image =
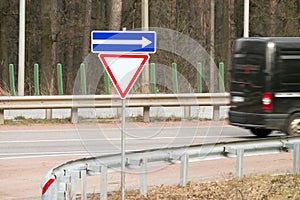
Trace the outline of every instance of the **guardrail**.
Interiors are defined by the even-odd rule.
[[[185,186],[188,181],[188,162],[217,159],[227,157],[236,157],[236,177],[241,178],[243,174],[243,160],[244,156],[251,156],[287,152],[293,149],[293,170],[294,174],[300,174],[300,137],[286,137],[277,139],[261,139],[254,141],[231,142],[227,143],[210,144],[206,144],[187,147],[179,147],[160,149],[146,150],[148,151],[131,152],[126,154],[126,170],[140,170],[140,193],[147,196],[147,171],[148,167],[162,165],[180,163],[180,185]],[[107,200],[107,173],[121,170],[121,154],[113,155],[85,158],[68,162],[61,165],[49,171],[42,185],[42,199],[46,200],[51,199],[69,199],[76,200],[76,180],[80,179],[81,185],[81,199],[87,200],[87,187],[86,182],[87,176],[100,176],[100,200]]]
[[[71,123],[78,123],[78,108],[111,108],[122,107],[121,99],[116,95],[63,95],[59,96],[0,96],[0,124],[4,124],[4,110],[17,109],[50,109],[71,108]],[[224,106],[229,104],[229,93],[193,93],[191,94],[137,94],[129,95],[126,101],[126,107],[143,107],[143,117],[145,122],[150,121],[150,107],[156,107],[160,106],[164,107],[193,106]]]

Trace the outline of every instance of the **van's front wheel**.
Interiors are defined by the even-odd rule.
[[[292,115],[289,121],[287,129],[287,133],[290,135],[300,135],[300,113],[295,113],[297,114]]]
[[[272,131],[273,130],[267,129],[253,128],[250,129],[250,130],[252,134],[253,134],[259,137],[267,137]]]

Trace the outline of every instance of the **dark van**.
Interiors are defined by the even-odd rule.
[[[300,37],[263,37],[261,38],[243,38],[236,40],[233,55],[230,86],[231,90],[231,107],[229,113],[229,120],[230,124],[248,129],[255,135],[259,137],[265,137],[270,134],[273,130],[278,130],[286,133],[290,135],[300,135]]]

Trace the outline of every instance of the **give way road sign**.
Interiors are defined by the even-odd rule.
[[[131,88],[134,84],[142,70],[145,64],[148,60],[150,55],[146,54],[99,54],[100,61],[101,61],[111,80],[119,94],[122,99],[125,99]]]

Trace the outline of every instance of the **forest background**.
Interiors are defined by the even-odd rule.
[[[142,0],[26,0],[26,30],[25,35],[26,39],[25,74],[25,95],[33,95],[34,91],[33,64],[38,63],[40,67],[40,90],[42,95],[57,95],[57,81],[56,64],[61,63],[63,67],[64,94],[73,94],[74,82],[81,64],[90,53],[90,34],[92,30],[121,30],[123,26],[128,30],[141,28],[142,13],[141,8]],[[211,21],[211,0],[149,0],[149,27],[157,27],[171,29],[187,35],[198,42],[208,52],[214,52],[214,63],[225,62],[225,87],[228,92],[228,83],[232,49],[234,40],[243,36],[243,22],[244,0],[215,0],[214,17]],[[250,13],[249,36],[253,37],[262,36],[300,36],[300,0],[250,0]],[[9,64],[14,64],[17,69],[18,61],[19,35],[19,0],[0,0],[0,91],[9,91]],[[163,51],[159,51],[150,58],[152,63],[163,63],[169,66],[176,61],[179,73],[191,82],[192,87],[196,91],[196,75],[190,65],[180,58]],[[96,92],[88,89],[88,93],[104,94],[103,81],[98,82]],[[103,73],[96,70],[89,70],[90,73]],[[210,31],[213,22],[214,32]],[[214,40],[213,46],[211,42],[212,36]],[[96,84],[89,80],[89,84]],[[169,92],[162,89],[161,92]],[[17,80],[17,71],[15,75]]]

